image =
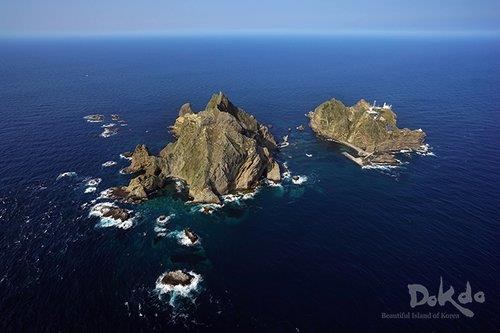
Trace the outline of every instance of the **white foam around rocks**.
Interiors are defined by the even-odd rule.
[[[430,150],[432,149],[429,144],[425,144],[421,146],[420,146],[418,150],[415,152],[419,155],[424,156],[437,156]]]
[[[96,226],[105,228],[110,227],[115,227],[123,229],[128,229],[132,227],[134,223],[134,217],[132,217],[127,220],[123,221],[119,219],[114,219],[110,217],[103,217],[103,211],[107,208],[114,208],[119,207],[114,204],[115,203],[107,202],[96,203],[90,210],[89,217],[92,216],[100,217],[100,221]],[[133,212],[131,210],[127,210],[128,214]]]
[[[161,282],[164,277],[168,272],[164,273],[160,275],[156,282],[156,291],[160,294],[165,294],[167,293],[171,295],[171,298],[169,304],[173,306],[175,301],[176,297],[191,297],[192,293],[198,290],[199,285],[202,280],[201,274],[197,274],[191,271],[187,272],[193,277],[190,284],[185,286],[179,285],[175,285],[164,284]]]
[[[173,213],[163,218],[161,216],[156,219],[156,223],[159,225],[164,225],[168,223],[169,223],[169,221],[175,217],[175,214]]]
[[[109,167],[113,166],[117,164],[117,162],[113,161],[108,161],[106,162],[105,162],[101,165],[104,167]]]
[[[66,172],[59,174],[57,178],[55,179],[58,180],[62,178],[69,177],[73,177],[77,175],[77,173],[75,172]]]
[[[98,189],[95,187],[87,187],[84,191],[84,193],[92,193],[96,191]]]
[[[193,246],[199,244],[200,240],[199,239],[194,242],[194,243],[188,238],[183,230],[181,231],[180,231],[176,230],[178,231],[173,231],[168,234],[167,236],[170,237],[177,239],[178,243],[184,246]]]
[[[115,127],[106,127],[102,133],[99,135],[102,137],[107,138],[117,134],[118,132],[117,128]]]
[[[102,179],[100,178],[92,178],[88,180],[87,180],[85,184],[85,186],[95,187],[99,185],[101,183]]]
[[[122,154],[119,155],[121,159],[133,160],[132,159],[132,157],[127,157]]]
[[[298,177],[298,179],[294,179],[292,176],[292,182],[297,185],[301,185],[307,181],[308,179],[308,177],[304,175],[300,175],[296,177]]]

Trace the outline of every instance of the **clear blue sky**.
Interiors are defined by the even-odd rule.
[[[230,33],[247,32],[278,33],[289,32],[324,33],[382,31],[388,32],[453,31],[500,31],[500,0],[346,0],[342,1],[328,0],[183,0],[0,0],[0,34],[5,35],[30,34],[103,34],[154,33]]]

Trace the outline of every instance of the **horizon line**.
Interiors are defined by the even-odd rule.
[[[285,30],[245,29],[240,30],[211,30],[207,31],[199,30],[176,30],[154,31],[132,31],[110,32],[80,32],[76,31],[66,32],[0,32],[0,38],[68,38],[72,37],[79,38],[96,38],[119,37],[234,37],[263,37],[267,36],[272,37],[300,36],[337,37],[371,37],[470,37],[474,36],[495,37],[500,36],[500,30],[392,30]]]

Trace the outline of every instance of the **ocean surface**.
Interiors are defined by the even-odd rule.
[[[500,325],[500,246],[500,38],[476,38],[238,37],[139,38],[5,39],[0,41],[0,322],[1,331],[122,331],[177,330],[312,331],[496,331]],[[260,122],[272,125],[272,133],[279,139],[291,129],[288,146],[278,153],[279,162],[286,162],[292,173],[308,177],[300,186],[286,180],[281,187],[262,186],[253,197],[228,204],[208,216],[184,202],[172,191],[138,206],[126,206],[136,214],[130,225],[118,227],[89,214],[94,204],[110,201],[96,198],[108,187],[126,184],[131,177],[118,172],[129,163],[118,155],[144,142],[155,154],[172,139],[169,129],[183,103],[190,101],[196,110],[202,110],[214,92],[224,91],[236,105],[255,115]],[[393,169],[362,169],[340,154],[345,148],[315,137],[309,128],[299,133],[294,127],[308,122],[304,114],[334,96],[350,106],[361,98],[392,104],[400,127],[421,128],[427,133],[428,154],[401,155],[405,164]],[[422,284],[435,296],[442,276],[444,292],[453,285],[456,299],[469,281],[473,294],[483,290],[486,302],[463,305],[474,312],[473,318],[443,319],[383,319],[383,313],[460,314],[453,304],[411,307],[408,284]],[[156,279],[169,269],[184,269],[199,274],[199,282],[192,289],[163,293],[156,288]],[[199,246],[184,247],[175,234],[187,225],[202,237]],[[113,113],[124,119],[116,136],[100,136]],[[157,216],[174,214],[165,230],[158,228]],[[106,117],[103,123],[86,122],[85,116],[98,113]],[[103,179],[93,190],[87,183],[91,178]],[[102,163],[113,160],[117,164],[104,168]]]

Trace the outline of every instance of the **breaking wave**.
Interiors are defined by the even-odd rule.
[[[102,164],[103,167],[109,167],[113,166],[117,164],[117,162],[113,161],[108,161]]]
[[[98,189],[95,187],[87,187],[84,191],[84,193],[92,193],[96,191]]]
[[[177,239],[178,243],[184,246],[194,246],[199,244],[200,242],[199,238],[196,242],[193,243],[189,238],[188,238],[183,230],[181,231],[177,231],[172,231],[166,236]]]
[[[425,156],[437,156],[430,150],[432,150],[432,146],[431,148],[429,144],[425,144],[421,146],[420,146],[418,150],[416,150],[416,152],[418,155]]]
[[[301,185],[307,181],[308,179],[308,177],[304,175],[298,175],[300,176],[296,176],[292,177],[292,182],[297,185]]]
[[[162,226],[167,224],[172,219],[175,217],[175,214],[173,213],[167,216],[161,216],[156,219],[156,222],[157,224]]]
[[[101,183],[102,179],[100,178],[92,178],[88,180],[87,180],[85,184],[85,186],[95,187],[99,185]]]
[[[57,178],[55,179],[58,180],[62,178],[69,177],[73,177],[77,175],[77,173],[75,172],[66,172],[59,174]]]

